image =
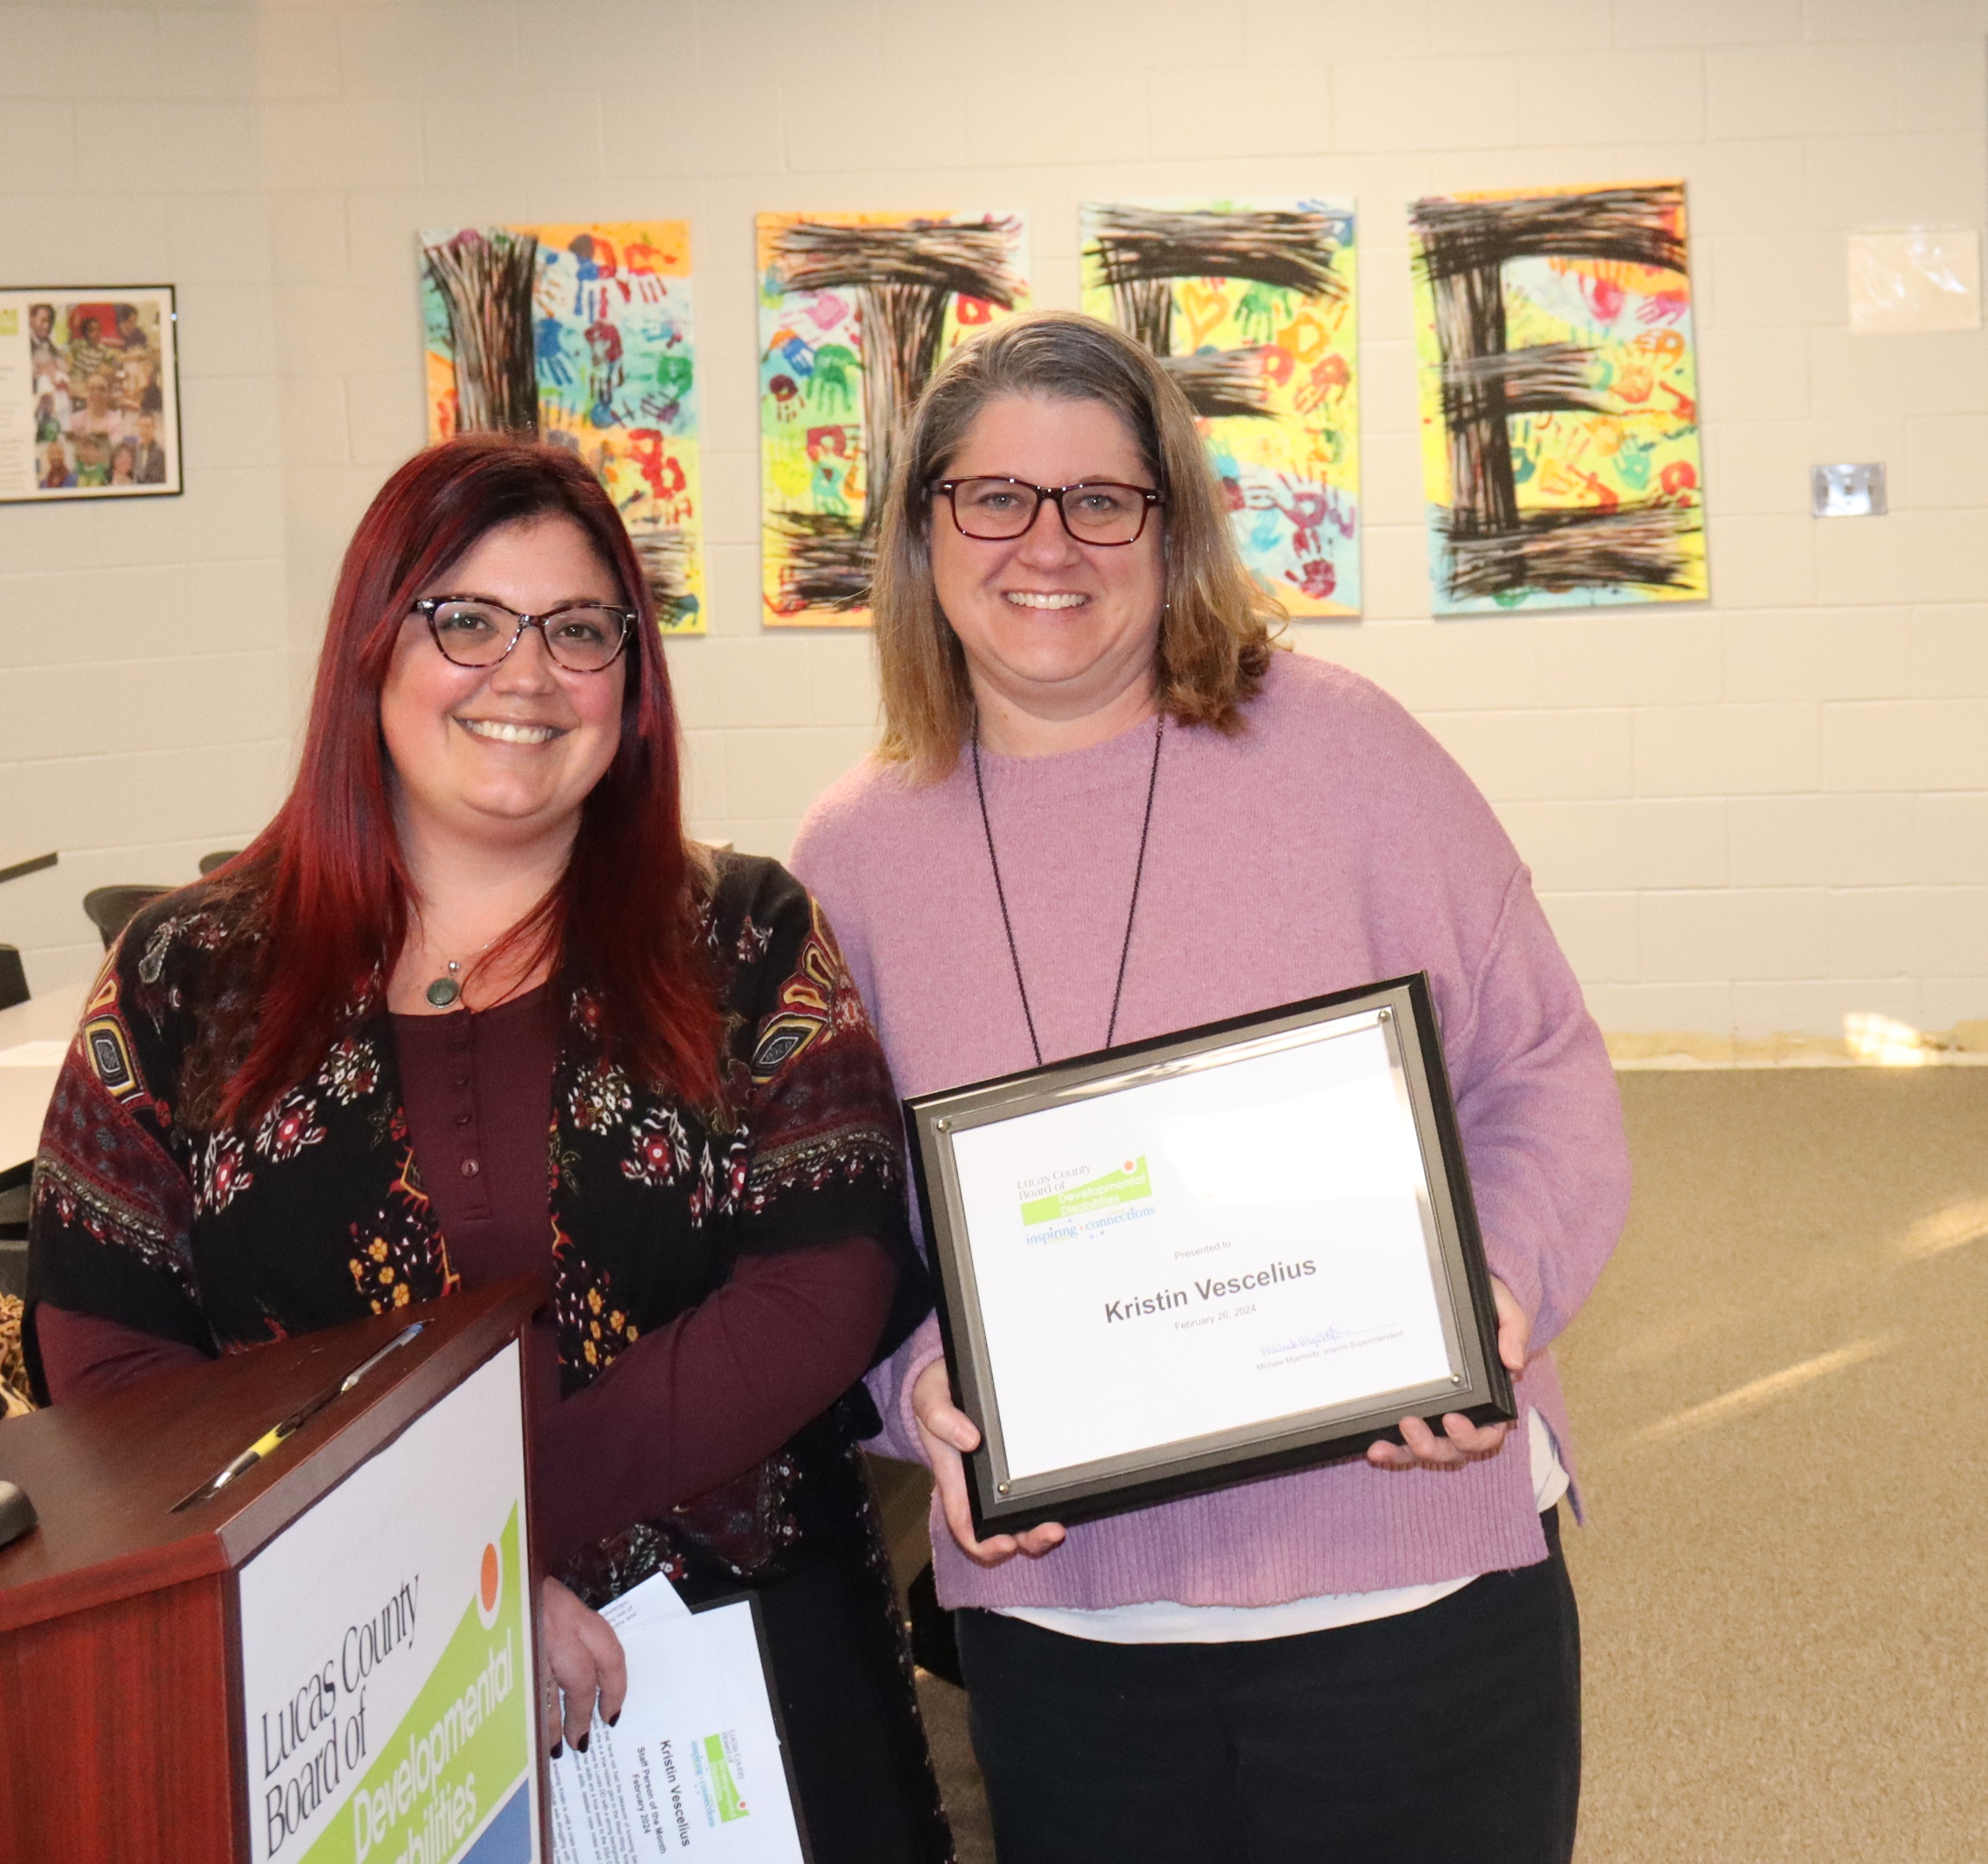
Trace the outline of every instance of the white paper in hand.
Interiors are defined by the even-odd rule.
[[[746,1599],[691,1613],[661,1575],[614,1601],[603,1614],[621,1639],[628,1666],[628,1693],[615,1728],[595,1717],[586,1755],[570,1747],[549,1768],[554,1864],[641,1864],[685,1856],[716,1864],[805,1864],[750,1605]]]
[[[692,1615],[667,1575],[660,1572],[609,1602],[600,1615],[625,1641],[631,1632],[638,1635],[658,1628],[670,1629],[688,1622]]]

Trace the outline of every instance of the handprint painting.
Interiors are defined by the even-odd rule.
[[[453,228],[421,235],[428,438],[432,442],[461,431],[510,430],[572,448],[595,469],[620,511],[647,576],[664,632],[702,634],[706,625],[688,224],[681,222]]]
[[[1284,201],[1087,204],[1083,210],[1083,309],[1134,335],[1157,356],[1188,396],[1229,502],[1236,538],[1250,572],[1297,617],[1349,617],[1361,612],[1354,217],[1350,201],[1295,198]]]
[[[765,214],[757,218],[760,355],[762,619],[768,626],[867,626],[867,591],[895,439],[903,418],[942,359],[963,338],[1027,305],[1026,228],[1019,216],[935,213]]]
[[[1709,593],[1683,184],[1665,182],[1573,191],[1464,195],[1420,200],[1411,209],[1422,441],[1434,607],[1440,613],[1701,600]]]

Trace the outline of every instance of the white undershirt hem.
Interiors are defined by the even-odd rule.
[[[1252,1641],[1303,1635],[1405,1613],[1431,1605],[1472,1582],[1474,1575],[1445,1582],[1378,1591],[1314,1596],[1266,1606],[1192,1605],[1164,1600],[1093,1609],[1034,1607],[1004,1609],[1002,1614],[1067,1636],[1122,1644]],[[1535,1409],[1526,1412],[1530,1464],[1537,1506],[1542,1514],[1556,1505],[1570,1485],[1550,1430]]]

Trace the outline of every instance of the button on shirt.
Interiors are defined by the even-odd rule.
[[[395,1015],[391,1020],[415,1155],[458,1272],[472,1286],[522,1272],[546,1273],[549,1267],[548,1198],[551,1079],[560,1043],[556,992],[544,986],[503,1004],[475,1013],[461,1008],[442,1015]]]

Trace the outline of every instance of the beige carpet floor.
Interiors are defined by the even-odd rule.
[[[1871,1859],[1936,1864],[1988,1858],[1988,1072],[1862,1070],[1625,1075],[1621,1086],[1638,1178],[1630,1226],[1614,1260],[1560,1354],[1578,1429],[1592,1526],[1568,1541],[1584,1627],[1587,1743],[1580,1857],[1584,1864]]]
[[[1581,1864],[1753,1864],[1789,1859],[1955,1864],[1988,1859],[1988,1070],[1789,1071],[1627,1074],[1621,1086],[1638,1181],[1631,1223],[1613,1264],[1560,1350],[1575,1413],[1591,1526],[1567,1539],[1584,1622],[1587,1738]],[[993,1856],[958,1692],[928,1680],[928,1720],[965,1864]]]

